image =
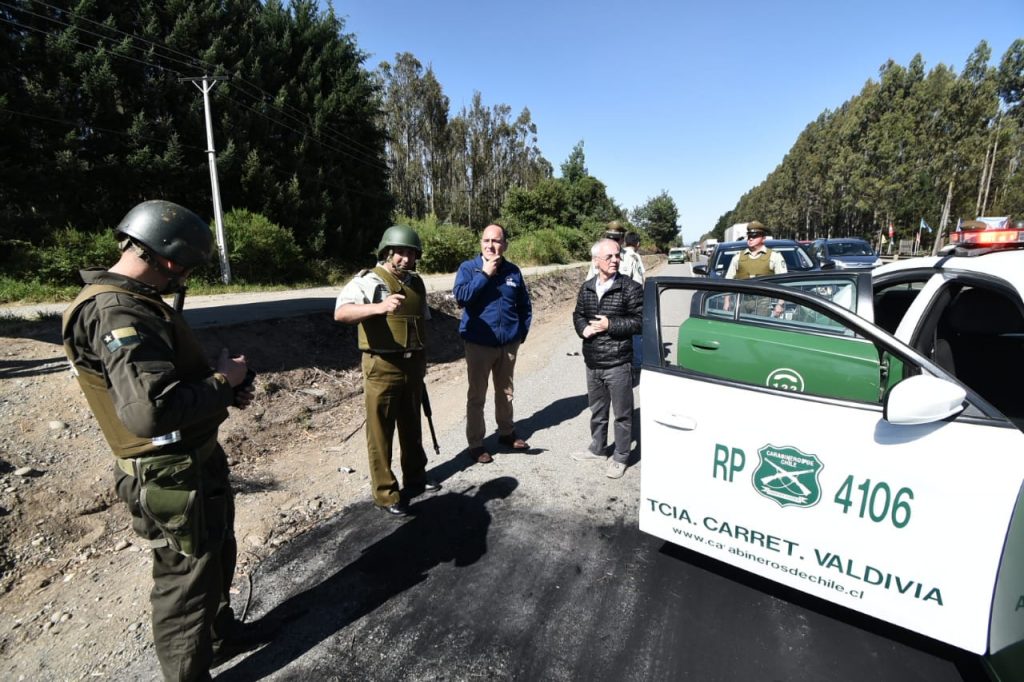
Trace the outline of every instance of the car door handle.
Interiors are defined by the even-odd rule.
[[[692,347],[713,351],[719,349],[721,343],[717,340],[696,339],[696,338],[690,341]]]
[[[695,418],[684,415],[672,413],[653,418],[655,422],[671,428],[683,430],[695,430],[697,425]]]

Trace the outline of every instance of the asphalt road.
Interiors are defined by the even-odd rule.
[[[773,584],[638,532],[637,515],[641,454],[638,441],[632,466],[621,480],[607,480],[599,463],[573,463],[568,454],[586,443],[588,418],[582,360],[567,320],[565,332],[527,341],[539,345],[518,367],[516,408],[520,431],[535,448],[532,455],[499,454],[494,465],[472,465],[461,453],[464,443],[461,414],[440,417],[441,458],[431,455],[430,472],[445,483],[444,491],[416,499],[411,517],[401,521],[382,515],[367,502],[354,505],[281,549],[257,570],[247,619],[276,634],[270,643],[218,671],[217,680],[290,679],[361,680],[815,680],[893,682],[976,679],[979,672],[969,655]],[[458,405],[461,385],[433,401]],[[689,266],[671,266],[658,274],[684,274]]]
[[[276,319],[321,313],[331,314],[337,296],[342,286],[259,292],[204,295],[189,295],[186,300],[185,317],[192,328],[224,326],[260,320]],[[0,316],[28,319],[58,315],[68,306],[68,302],[0,306]],[[455,273],[429,274],[423,277],[428,293],[438,291],[450,291],[454,284]],[[523,268],[524,275],[535,275],[567,268],[585,268],[585,262],[564,265],[535,266]],[[166,298],[169,304],[173,298]]]

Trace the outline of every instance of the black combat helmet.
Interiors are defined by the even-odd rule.
[[[405,225],[393,225],[384,232],[377,248],[377,253],[378,259],[382,258],[388,248],[395,247],[405,247],[415,249],[418,255],[422,255],[422,244],[418,233],[410,227]]]
[[[209,260],[212,250],[213,241],[211,232],[207,224],[193,212],[172,202],[160,200],[150,200],[137,205],[125,216],[115,230],[116,234],[129,237],[154,253],[165,258],[182,267],[191,268],[201,265]]]

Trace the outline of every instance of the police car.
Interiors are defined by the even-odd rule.
[[[669,264],[678,263],[686,263],[686,249],[679,247],[674,247],[669,250],[667,259]]]
[[[1024,650],[1024,463],[1024,230],[962,231],[948,254],[902,260],[869,271],[821,271],[742,281],[701,278],[649,278],[645,287],[644,362],[640,391],[643,456],[640,509],[640,530],[790,587],[983,656],[995,670]]]

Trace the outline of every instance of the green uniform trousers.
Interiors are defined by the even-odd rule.
[[[426,364],[424,351],[412,351],[407,358],[405,353],[363,353],[362,365],[366,411],[366,427],[367,449],[373,499],[378,506],[389,506],[400,502],[399,485],[392,468],[392,450],[394,433],[397,426],[401,455],[401,467],[405,486],[416,485],[424,480],[427,457],[422,445],[421,401]]]
[[[201,466],[206,534],[199,556],[184,556],[167,547],[153,548],[152,626],[156,651],[165,681],[209,680],[214,646],[227,630],[234,618],[230,605],[229,589],[236,565],[237,547],[234,535],[234,499],[229,482],[226,454],[217,444]],[[114,466],[117,496],[129,506],[136,534],[147,540],[158,540],[163,536],[152,520],[143,514],[139,502],[140,486],[137,479]]]

